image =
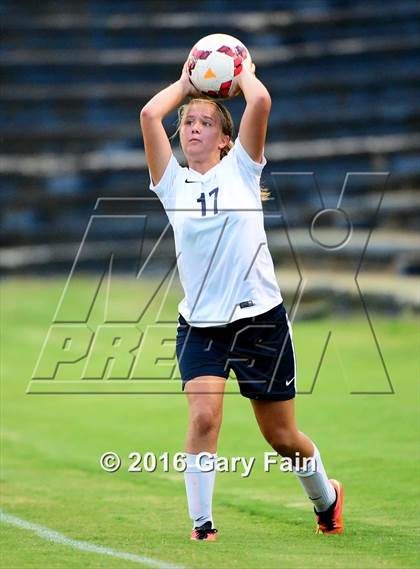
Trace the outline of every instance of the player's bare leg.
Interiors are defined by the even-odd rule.
[[[187,382],[185,386],[189,410],[189,415],[186,448],[186,453],[198,453],[204,451],[215,453],[217,448],[217,442],[222,419],[223,404],[223,400],[226,378],[215,376],[200,376]]]
[[[269,444],[281,455],[286,457],[295,458],[297,451],[301,457],[312,457],[314,453],[314,446],[311,440],[303,433],[299,431],[296,424],[295,415],[294,398],[286,401],[273,401],[251,400],[257,421],[262,434]]]
[[[217,444],[222,418],[225,378],[214,376],[200,376],[187,382],[185,388],[189,409],[189,418],[186,445],[186,457],[187,467],[184,475],[190,516],[193,521],[193,529],[190,539],[197,540],[215,541],[217,532],[214,527],[212,513],[212,499],[215,477],[214,461],[216,457]],[[203,452],[209,453],[211,456],[205,459],[204,463],[198,460],[199,454]],[[202,466],[206,469],[213,464],[213,469],[209,471],[204,471]]]
[[[303,433],[299,431],[296,425],[294,399],[284,401],[272,401],[252,400],[253,409],[260,429],[263,435],[272,448],[282,456],[291,458],[294,462],[295,467],[295,473],[299,479],[307,495],[314,505],[319,531],[323,533],[343,533],[342,511],[343,493],[342,485],[335,480],[328,480],[318,449],[310,439]],[[308,468],[301,469],[296,461],[296,457],[303,458],[313,458]]]

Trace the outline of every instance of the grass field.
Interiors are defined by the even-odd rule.
[[[359,317],[346,320],[295,322],[294,337],[298,361],[298,387],[303,391],[310,388],[327,330],[332,330],[332,338],[312,394],[297,397],[297,412],[300,428],[316,441],[330,476],[341,479],[345,486],[345,534],[341,536],[315,536],[312,510],[294,476],[274,470],[266,474],[262,467],[262,453],[269,450],[259,433],[248,401],[235,394],[234,380],[225,401],[224,419],[218,452],[219,456],[256,456],[256,465],[248,479],[238,473],[218,473],[214,503],[215,522],[221,534],[217,543],[198,543],[189,541],[190,523],[186,506],[183,476],[174,470],[128,473],[128,456],[131,451],[161,453],[182,451],[187,417],[186,400],[178,392],[171,395],[31,395],[26,393],[36,361],[62,291],[65,280],[36,280],[27,278],[2,282],[2,429],[1,508],[4,513],[61,533],[69,538],[183,567],[270,568],[301,568],[310,566],[329,568],[406,568],[419,566],[418,541],[418,406],[419,344],[418,325],[413,317],[394,319],[375,316],[372,321],[394,389],[394,395],[350,394],[351,390],[382,391],[389,389],[365,319]],[[70,544],[55,543],[31,531],[6,523],[1,523],[1,565],[4,569],[53,568],[133,567],[141,563],[77,549]],[[122,312],[130,313],[135,296],[146,292],[137,285],[118,280],[114,287]],[[121,469],[113,474],[102,471],[98,462],[101,454],[110,450],[117,452],[124,460]],[[90,288],[89,280],[80,280],[74,291],[74,306],[84,298]],[[167,310],[176,314],[176,298],[170,297]]]

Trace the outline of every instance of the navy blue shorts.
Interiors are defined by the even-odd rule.
[[[269,400],[287,400],[295,397],[295,359],[292,338],[286,311],[282,303],[267,312],[253,317],[243,318],[222,326],[208,327],[193,327],[179,314],[176,342],[176,352],[184,389],[186,382],[199,376],[210,375],[228,378],[230,370],[234,371],[242,395],[250,399]]]

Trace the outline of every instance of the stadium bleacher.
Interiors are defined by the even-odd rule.
[[[305,227],[310,221],[317,199],[308,176],[273,176],[273,172],[313,172],[329,206],[334,207],[347,172],[389,173],[386,193],[378,220],[381,230],[396,234],[411,231],[410,247],[392,249],[393,255],[383,257],[384,266],[406,271],[405,254],[412,269],[418,219],[420,172],[420,64],[420,5],[414,2],[346,1],[342,0],[233,2],[223,1],[71,2],[22,0],[18,3],[1,3],[2,33],[1,146],[0,161],[2,222],[0,240],[9,253],[2,271],[22,270],[22,264],[11,262],[10,250],[21,247],[79,243],[99,197],[128,198],[149,196],[147,172],[138,125],[139,110],[156,91],[177,78],[182,64],[194,42],[206,34],[222,31],[240,37],[251,51],[260,77],[271,90],[273,107],[266,149],[269,165],[262,180],[274,198],[264,206],[270,211],[278,207],[277,197],[287,192],[289,227]],[[376,180],[353,179],[347,198],[352,207],[354,228],[361,230],[373,222],[381,190]],[[239,98],[228,103],[237,121],[244,104]],[[135,236],[126,231],[112,237],[127,241]],[[149,227],[156,235],[164,220]],[[174,130],[174,116],[167,120],[168,130]],[[99,241],[110,237],[99,233],[93,236]],[[266,225],[278,230],[278,220]],[[32,266],[29,255],[25,267]]]

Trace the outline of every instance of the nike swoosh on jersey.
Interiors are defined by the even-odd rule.
[[[286,379],[286,386],[289,386],[295,379],[295,377],[292,378],[292,379],[288,381]]]
[[[191,181],[186,179],[185,182],[186,183],[202,183],[199,181]]]

